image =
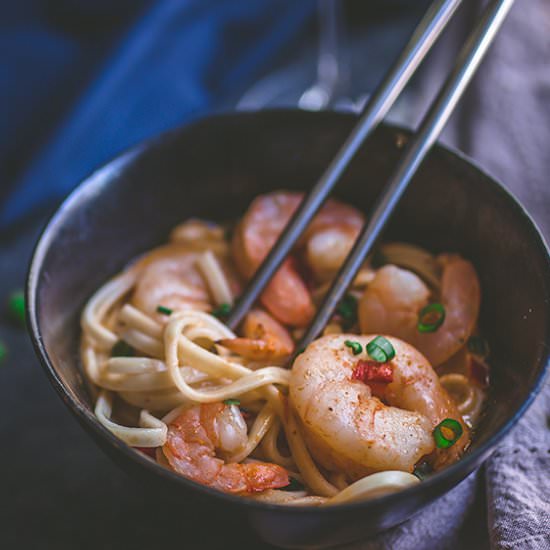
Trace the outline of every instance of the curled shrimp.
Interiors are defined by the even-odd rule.
[[[437,375],[424,356],[408,344],[395,338],[387,337],[395,351],[395,357],[384,365],[390,369],[391,376],[386,383],[365,382],[355,377],[359,359],[345,345],[345,340],[355,340],[364,347],[375,337],[351,335],[329,335],[315,341],[294,361],[289,388],[290,401],[300,420],[308,447],[314,458],[330,472],[343,473],[352,481],[374,472],[388,470],[412,472],[416,463],[428,456],[436,469],[457,460],[469,441],[469,433],[454,403],[440,383]],[[433,433],[434,427],[447,417],[460,421],[464,433],[453,446],[447,449],[436,449]]]
[[[169,423],[166,443],[162,450],[171,468],[189,479],[227,493],[240,494],[250,494],[286,486],[289,482],[287,470],[275,464],[257,462],[249,463],[227,463],[221,458],[216,457],[216,452],[230,454],[237,452],[247,444],[247,426],[238,408],[233,405],[229,406],[222,403],[212,403],[195,406],[184,411]]]
[[[479,280],[474,267],[470,262],[457,255],[442,255],[437,258],[442,268],[440,296],[437,300],[445,307],[445,318],[443,323],[435,332],[423,333],[418,330],[419,311],[430,302],[430,290],[418,276],[411,272],[388,264],[379,270],[359,301],[358,312],[361,333],[383,333],[393,335],[406,341],[423,353],[435,368],[450,358],[464,345],[475,329],[479,313],[481,296]]]
[[[294,349],[294,343],[288,331],[277,321],[271,315],[261,310],[255,309],[248,313],[243,324],[242,329],[243,337],[228,339],[223,339],[217,342],[221,345],[240,355],[256,361],[279,361],[290,356]]]
[[[235,230],[232,245],[233,255],[238,268],[243,276],[248,278],[252,276],[272,247],[302,200],[304,194],[280,191],[256,197]],[[261,300],[263,304],[273,316],[286,325],[297,326],[306,326],[313,316],[314,306],[307,285],[298,272],[291,258],[287,258],[274,276],[262,295]],[[363,216],[354,208],[334,200],[329,200],[315,217],[297,245],[307,249],[309,241],[317,234],[330,229],[332,235],[325,235],[325,241],[331,239],[333,252],[337,250],[349,250],[363,224]],[[328,261],[329,254],[322,254],[318,243],[313,243],[306,255],[309,261],[319,262],[310,266],[314,272],[324,273],[327,262],[332,270],[334,261]]]
[[[159,248],[141,259],[134,267],[139,273],[135,288],[130,302],[139,309],[158,318],[157,309],[159,305],[177,311],[188,309],[207,311],[212,309],[211,298],[207,284],[197,265],[197,260],[202,252],[190,249],[184,245],[174,244]],[[224,269],[225,273],[233,287],[237,288],[236,278],[227,262],[220,262]]]

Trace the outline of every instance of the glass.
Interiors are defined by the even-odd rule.
[[[319,28],[316,58],[316,71],[313,84],[308,85],[312,78],[307,66],[307,60],[302,59],[270,75],[256,83],[238,102],[237,109],[253,110],[276,106],[297,107],[307,110],[320,110],[330,108],[357,111],[364,102],[364,97],[359,103],[350,99],[350,67],[346,41],[346,29],[343,0],[318,0],[317,9]]]

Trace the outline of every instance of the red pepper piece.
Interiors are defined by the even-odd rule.
[[[248,420],[252,419],[253,418],[253,414],[247,409],[243,407],[240,407],[240,411],[243,418],[243,419]]]
[[[155,458],[156,456],[156,448],[136,447],[134,447],[135,449],[152,458]]]
[[[485,363],[474,356],[469,354],[468,368],[469,372],[469,376],[476,384],[482,388],[488,387],[489,383],[489,371],[488,367]]]
[[[359,360],[355,366],[352,375],[352,379],[359,380],[369,385],[369,383],[382,383],[387,384],[393,382],[393,371],[391,365],[386,363],[379,363],[375,361],[371,361]]]

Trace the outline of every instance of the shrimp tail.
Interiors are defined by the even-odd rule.
[[[245,338],[233,338],[231,339],[223,339],[216,342],[218,344],[237,354],[252,360],[257,360],[259,361],[273,359],[278,359],[289,356],[293,350],[278,344],[276,341],[270,339],[264,340]]]
[[[277,465],[251,462],[247,464],[242,465],[246,481],[248,493],[259,492],[269,489],[275,489],[284,487],[289,485],[290,481],[288,473],[283,467]]]
[[[217,343],[234,352],[247,358],[254,360],[274,360],[288,357],[294,350],[294,343],[286,328],[277,321],[266,312],[258,309],[253,309],[247,316],[243,324],[243,337],[237,338],[219,340]]]

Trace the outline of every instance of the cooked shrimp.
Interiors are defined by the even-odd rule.
[[[391,369],[387,383],[368,384],[353,377],[359,360],[343,342],[350,339],[357,341],[364,347],[375,337],[351,335],[329,335],[314,341],[293,363],[290,385],[290,401],[301,421],[308,446],[314,458],[330,472],[344,472],[352,481],[374,472],[388,470],[412,471],[421,458],[429,455],[434,467],[438,468],[457,459],[469,441],[468,430],[450,397],[441,385],[436,374],[424,356],[408,344],[395,338],[388,337],[395,350],[395,357],[384,366]],[[453,418],[460,422],[465,432],[450,449],[436,449],[432,431],[444,418]]]
[[[170,234],[170,242],[181,244],[198,251],[208,249],[220,256],[227,256],[229,253],[229,244],[226,240],[226,230],[220,225],[209,221],[193,218],[191,218],[175,227]]]
[[[430,302],[430,291],[420,278],[412,272],[388,265],[381,268],[359,301],[358,313],[361,333],[384,333],[399,337],[414,346],[423,353],[435,368],[455,354],[465,343],[472,334],[476,326],[480,305],[480,285],[475,269],[471,263],[456,255],[440,255],[437,260],[442,266],[442,274],[440,296],[436,301],[441,302],[445,309],[446,316],[444,322],[434,333],[422,333],[417,330],[419,311]]]
[[[290,356],[294,349],[294,343],[288,331],[277,321],[269,314],[261,310],[255,309],[248,313],[243,324],[242,330],[243,336],[238,338],[220,340],[218,343],[236,353],[253,360],[260,361],[279,361]]]
[[[162,450],[171,467],[177,472],[194,481],[225,492],[241,494],[255,493],[270,489],[283,487],[289,484],[288,472],[283,468],[274,464],[257,462],[244,464],[238,463],[227,463],[221,458],[216,457],[216,452],[231,454],[243,448],[247,442],[247,426],[238,408],[234,405],[228,406],[221,403],[212,403],[191,407],[180,414],[168,426],[167,440]]]
[[[169,245],[156,250],[139,261],[134,268],[140,271],[136,285],[130,302],[144,312],[157,317],[157,307],[161,305],[176,311],[191,309],[206,311],[210,311],[212,307],[211,300],[207,284],[196,264],[197,260],[202,252],[191,250],[187,247],[182,245]],[[235,286],[235,278],[226,262],[222,264],[224,271],[230,282]]]
[[[331,227],[323,229],[312,235],[307,244],[306,252],[308,265],[318,281],[323,282],[332,280],[345,260],[351,249],[357,237],[358,233],[356,226],[342,226],[340,227]]]
[[[257,197],[251,205],[235,231],[232,246],[233,254],[238,268],[246,278],[250,278],[259,266],[274,244],[298,206],[303,197],[303,193],[275,192]],[[267,309],[282,323],[294,326],[306,326],[313,316],[314,306],[308,288],[293,264],[292,258],[288,258],[275,275],[262,295],[261,300]],[[326,229],[341,229],[340,237],[354,240],[363,223],[363,217],[356,209],[334,200],[329,200],[318,213],[302,237],[299,246],[306,246],[314,235]],[[339,247],[343,250],[348,245],[341,243]],[[315,251],[309,255],[310,259],[316,257]],[[322,271],[324,265],[320,265],[318,271]]]

